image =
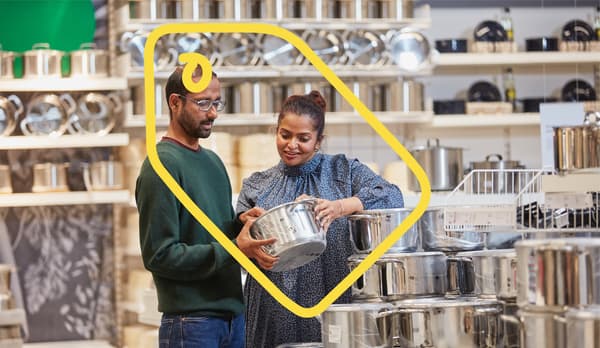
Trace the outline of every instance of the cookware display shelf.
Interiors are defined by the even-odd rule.
[[[127,87],[127,79],[120,77],[112,77],[108,78],[25,78],[0,80],[0,92],[9,92],[13,93],[20,92],[45,91],[93,91],[116,90],[125,90]]]
[[[600,181],[600,170],[558,175],[550,170],[515,169],[513,170],[473,170],[464,179],[448,196],[444,215],[444,227],[448,231],[507,232],[537,233],[550,232],[600,232],[600,191],[597,186]]]
[[[515,52],[511,53],[464,53],[442,54],[437,55],[434,62],[436,65],[436,72],[445,68],[456,67],[472,68],[474,66],[511,66],[528,65],[551,64],[586,64],[593,65],[600,64],[600,52]]]
[[[0,194],[0,207],[16,207],[39,206],[71,205],[92,204],[128,204],[131,198],[129,190],[109,190],[105,191],[79,191],[57,192],[16,193],[8,194]]]
[[[129,144],[129,133],[111,133],[101,136],[92,134],[84,135],[62,135],[57,137],[51,136],[12,136],[0,137],[0,150],[13,150],[36,149],[67,148],[107,147],[112,147],[125,146]]]

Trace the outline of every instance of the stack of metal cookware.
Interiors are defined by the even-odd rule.
[[[524,240],[516,243],[517,265],[517,297],[518,311],[514,317],[505,319],[514,321],[521,329],[521,347],[573,348],[578,347],[600,347],[600,276],[600,238],[562,238],[555,239]]]
[[[507,306],[504,302],[515,303],[516,289],[513,278],[497,283],[487,278],[487,272],[494,274],[511,273],[500,265],[511,252],[507,251],[479,255],[471,251],[484,248],[483,236],[478,233],[447,233],[443,227],[443,209],[429,210],[378,260],[352,285],[352,304],[332,305],[323,313],[322,324],[323,347],[437,347],[504,347],[509,340],[500,317]],[[357,252],[348,259],[349,269],[353,269],[411,213],[412,209],[367,210],[349,217],[351,241]],[[475,263],[479,265],[477,269],[473,267]],[[481,261],[472,262],[473,258]]]

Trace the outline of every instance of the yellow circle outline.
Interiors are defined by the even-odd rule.
[[[412,156],[395,137],[312,50],[303,40],[293,33],[275,25],[260,23],[179,23],[177,24],[165,24],[156,28],[148,35],[144,51],[145,99],[146,117],[146,132],[147,152],[150,163],[159,176],[185,207],[211,234],[270,294],[286,308],[298,316],[306,318],[313,317],[322,313],[395,243],[425,212],[431,197],[431,187],[425,172]],[[287,41],[297,48],[327,80],[353,107],[375,131],[396,153],[407,165],[417,178],[421,189],[421,197],[415,208],[401,224],[331,291],[318,303],[312,307],[302,307],[292,300],[268,279],[262,271],[242,253],[187,195],[164,167],[157,154],[156,147],[156,125],[154,65],[154,49],[159,38],[166,34],[192,32],[231,33],[255,33],[272,35]]]

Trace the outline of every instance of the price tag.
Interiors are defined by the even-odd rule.
[[[555,193],[546,193],[544,206],[548,209],[558,209],[562,208],[579,209],[591,208],[593,205],[593,199],[591,193],[571,192],[559,192]]]
[[[328,333],[329,333],[328,337],[328,341],[329,343],[333,343],[340,344],[341,342],[342,329],[341,326],[337,325],[331,325],[331,323],[328,327]]]
[[[516,214],[515,209],[511,206],[505,207],[472,207],[450,208],[446,208],[445,215],[445,226],[462,226],[468,230],[470,225],[474,228],[485,230],[488,228],[513,226],[516,222]]]

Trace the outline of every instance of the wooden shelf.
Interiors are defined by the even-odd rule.
[[[64,135],[56,137],[48,136],[14,136],[0,137],[0,150],[40,149],[59,148],[94,147],[101,147],[124,146],[129,144],[129,133],[113,133],[102,136],[94,135]]]
[[[129,190],[113,190],[111,191],[94,191],[56,192],[32,193],[24,193],[0,194],[0,207],[15,207],[38,206],[72,205],[91,204],[128,204],[131,198]]]
[[[24,344],[22,348],[114,348],[107,341],[97,340],[82,340],[80,341],[60,341],[48,342],[28,343]]]
[[[459,67],[470,68],[474,66],[509,66],[528,65],[551,64],[600,64],[600,52],[517,52],[513,53],[445,53],[437,55],[435,62],[436,66],[435,70],[442,69],[448,67]]]
[[[114,90],[123,90],[127,88],[127,80],[124,78],[22,78],[18,79],[14,79],[0,80],[0,92],[22,92],[45,91],[91,91]]]
[[[540,121],[540,117],[539,113],[511,113],[513,114],[469,115],[464,114],[456,115],[435,115],[432,119],[431,123],[422,125],[425,127],[442,128],[454,128],[485,127],[492,127],[531,126],[539,126]]]
[[[277,120],[275,113],[264,113],[260,114],[221,114],[215,122],[215,127],[224,126],[275,125]],[[425,123],[430,122],[432,116],[431,112],[408,112],[410,113],[388,111],[390,112],[374,112],[375,116],[382,122],[386,124]],[[367,122],[361,116],[353,112],[328,112],[327,117],[327,125],[336,124],[358,124]],[[124,126],[128,128],[145,127],[146,124],[144,115],[132,115],[125,120]],[[168,126],[169,120],[168,115],[161,115],[157,118],[156,127],[164,127]]]

